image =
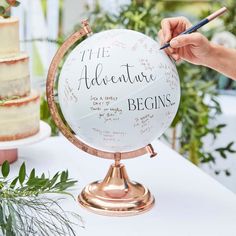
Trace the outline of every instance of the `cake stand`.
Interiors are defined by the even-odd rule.
[[[38,133],[30,137],[29,137],[22,139],[12,141],[8,141],[0,142],[0,166],[6,160],[10,163],[11,163],[15,162],[18,158],[18,148],[28,145],[36,143],[41,141],[46,138],[50,136],[51,132],[51,129],[49,125],[43,121],[40,121],[40,129]]]

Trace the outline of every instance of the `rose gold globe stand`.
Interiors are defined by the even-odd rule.
[[[115,163],[111,165],[108,172],[103,181],[97,181],[92,183],[85,187],[81,193],[78,198],[79,203],[86,208],[96,213],[105,215],[116,216],[127,216],[134,215],[145,212],[150,209],[153,205],[155,200],[148,189],[144,186],[136,182],[130,181],[128,176],[124,165],[120,163],[120,153],[115,154]],[[153,153],[151,155],[155,156],[157,154]]]
[[[151,157],[157,156],[150,144],[134,151],[118,153],[107,152],[93,148],[84,143],[75,136],[66,125],[60,115],[58,109],[58,105],[56,104],[54,92],[55,84],[55,79],[57,76],[59,64],[61,63],[64,56],[77,41],[83,37],[91,34],[92,32],[87,21],[86,21],[82,21],[82,29],[70,36],[62,45],[58,50],[51,63],[48,74],[46,89],[49,108],[53,119],[60,130],[69,141],[82,150],[92,155],[103,158],[110,159],[114,159],[115,163],[111,165],[109,170],[103,181],[97,181],[86,186],[78,197],[78,200],[81,205],[87,209],[99,214],[114,216],[123,216],[134,215],[150,210],[155,201],[149,190],[144,186],[136,182],[130,181],[124,165],[120,163],[121,159],[133,158],[139,156],[149,153]]]

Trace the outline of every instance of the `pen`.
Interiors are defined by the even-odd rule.
[[[194,32],[198,29],[211,21],[217,17],[221,15],[227,11],[227,8],[226,7],[222,7],[222,8],[213,13],[204,19],[199,22],[180,34],[179,35],[189,34]],[[170,42],[167,43],[160,47],[160,51],[161,50],[170,46]]]

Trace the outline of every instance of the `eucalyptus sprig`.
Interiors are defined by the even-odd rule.
[[[20,2],[16,0],[0,0],[0,16],[5,17],[3,18],[8,18],[10,15],[10,8],[13,7],[18,7],[20,4]]]
[[[39,176],[37,176],[34,169],[32,169],[29,175],[27,175],[25,163],[22,164],[19,170],[18,176],[12,179],[8,178],[10,171],[10,166],[8,162],[4,162],[1,169],[0,184],[0,227],[2,234],[7,236],[44,235],[76,235],[74,228],[82,220],[78,214],[64,211],[59,202],[62,198],[57,196],[50,199],[48,194],[64,194],[74,197],[67,191],[70,187],[74,186],[77,181],[70,179],[68,175],[68,171],[57,172],[52,178],[46,177],[44,173]]]

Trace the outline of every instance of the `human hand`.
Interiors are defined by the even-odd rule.
[[[172,18],[166,18],[162,20],[161,25],[161,29],[158,34],[160,41],[161,45],[166,44],[164,43],[170,42],[170,47],[164,49],[167,54],[177,61],[181,59],[185,60],[193,64],[199,65],[203,65],[206,61],[209,53],[211,49],[211,45],[207,38],[201,34],[197,32],[185,35],[178,35],[192,26],[190,22],[187,18],[183,17],[174,17]]]

